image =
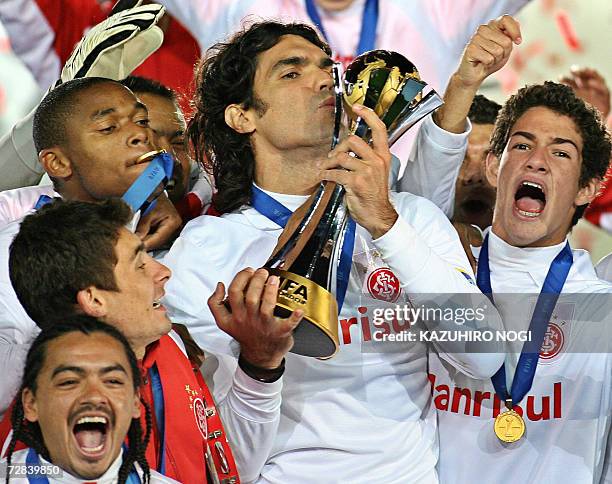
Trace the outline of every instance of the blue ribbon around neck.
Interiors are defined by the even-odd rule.
[[[41,464],[40,459],[37,453],[34,449],[30,448],[26,456],[26,463],[29,469],[33,469],[40,468]],[[48,478],[44,475],[34,475],[28,474],[27,477],[30,484],[49,484]],[[129,475],[127,480],[127,484],[140,484],[141,482],[140,478],[134,467]]]
[[[166,455],[165,438],[165,414],[163,389],[159,372],[156,363],[147,371],[150,379],[153,396],[153,400],[156,426],[160,436],[160,445],[159,460],[157,471],[165,476],[165,459]]]
[[[373,50],[375,47],[376,33],[379,14],[379,9],[378,0],[366,0],[362,17],[362,24],[356,55],[357,56],[367,51]],[[305,0],[306,8],[308,14],[311,20],[316,26],[329,44],[329,39],[324,29],[319,13],[315,4],[315,0]]]
[[[519,403],[532,387],[541,348],[550,318],[568,275],[573,262],[572,252],[568,242],[551,263],[534,310],[529,327],[529,331],[532,336],[531,342],[525,342],[517,365],[510,392],[507,390],[505,366],[504,363],[492,378],[493,385],[498,396],[504,401],[511,400],[513,406]],[[478,261],[477,274],[477,284],[480,289],[494,304],[491,284],[488,249],[488,241],[489,237],[487,234],[482,245]]]
[[[148,200],[161,184],[163,186],[171,179],[173,171],[174,163],[172,156],[168,153],[160,153],[151,160],[146,168],[124,194],[121,198],[131,207],[133,214],[140,210],[142,215],[146,215],[154,207],[156,200]]]
[[[356,225],[355,221],[349,217],[348,224],[344,239],[337,271],[336,284],[336,298],[339,312],[341,311],[348,285],[352,261],[352,257],[355,239]],[[284,229],[293,212],[259,188],[253,185],[252,190],[251,205],[260,213]]]

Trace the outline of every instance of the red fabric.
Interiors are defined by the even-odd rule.
[[[134,74],[154,79],[177,91],[182,109],[187,116],[192,86],[193,68],[200,55],[200,51],[196,41],[182,25],[171,17],[162,46],[139,67],[135,70]],[[105,19],[108,14],[107,9],[100,6],[96,0],[35,0],[45,16],[55,35],[54,48],[60,59],[61,64],[65,63],[76,44],[88,29]]]
[[[612,164],[606,174],[606,180],[600,193],[590,204],[585,213],[584,217],[590,222],[598,226],[601,226],[600,221],[602,215],[612,213]],[[604,229],[611,233],[612,233],[612,227],[601,227]]]
[[[190,362],[171,337],[167,335],[148,347],[142,366],[145,376],[153,364],[157,365],[162,383],[164,396],[165,422],[165,475],[185,484],[201,484],[207,482],[205,458],[206,442],[198,426],[192,404],[195,399],[202,398],[200,383]],[[156,427],[146,451],[147,460],[156,470],[159,457],[159,444],[160,437]],[[147,387],[143,394],[143,398],[155,415],[150,381],[147,377]]]
[[[175,208],[181,217],[184,223],[188,222],[201,214],[202,210],[202,203],[198,196],[194,193],[188,193],[180,200],[175,204]]]
[[[11,422],[11,416],[15,403],[15,398],[4,415],[0,423],[0,450],[4,449],[6,445],[8,451],[8,445],[10,440],[12,427]],[[27,448],[27,446],[21,442],[19,440],[16,444],[15,451],[21,450]],[[7,457],[3,452],[0,456],[0,459]]]

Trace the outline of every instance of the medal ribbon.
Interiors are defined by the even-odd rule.
[[[30,448],[26,456],[26,464],[29,469],[35,469],[41,467],[40,459],[36,451],[32,448]],[[37,475],[31,476],[33,475],[28,474],[27,477],[30,484],[49,484],[48,478],[44,475],[41,476]],[[140,478],[134,467],[129,475],[127,480],[127,484],[140,484],[141,482]]]
[[[336,297],[339,313],[341,309],[346,293],[349,279],[355,238],[356,224],[354,220],[349,217],[342,247],[340,259],[338,266],[336,281]],[[261,214],[284,229],[293,212],[259,188],[253,185],[252,192],[251,205]]]
[[[362,25],[356,55],[357,56],[367,51],[373,50],[375,46],[376,34],[379,12],[378,0],[366,0],[362,17]],[[322,24],[321,18],[315,4],[315,0],[305,0],[306,8],[308,14],[312,22],[318,29],[329,44],[329,39]]]
[[[554,259],[551,264],[545,279],[534,310],[529,327],[533,340],[524,343],[511,386],[511,391],[508,393],[504,363],[492,378],[493,385],[498,396],[504,401],[511,400],[513,406],[519,403],[531,388],[535,374],[541,348],[549,321],[573,262],[573,258],[569,242],[564,247]],[[490,276],[488,249],[488,234],[482,245],[478,261],[477,274],[477,284],[480,289],[494,305]]]
[[[141,174],[122,196],[122,200],[128,204],[134,213],[140,210],[144,216],[154,207],[156,199],[148,201],[160,185],[165,186],[172,176],[174,164],[172,156],[168,153],[160,153],[151,160],[146,168]]]
[[[163,389],[159,372],[156,363],[148,370],[148,375],[151,382],[151,387],[153,395],[153,400],[156,426],[160,436],[160,446],[159,461],[157,471],[164,475],[165,475],[165,459],[166,455],[165,440],[165,415]]]

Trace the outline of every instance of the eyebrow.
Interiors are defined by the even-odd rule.
[[[145,246],[143,242],[142,242],[137,246],[136,246],[134,250],[130,259],[131,260],[133,261],[140,253],[145,251]]]
[[[91,119],[94,121],[98,120],[110,114],[116,113],[116,108],[108,108],[99,110],[92,114]],[[139,101],[136,101],[133,106],[135,110],[144,110],[148,114],[148,109],[144,104]]]
[[[53,370],[52,375],[52,379],[59,374],[66,372],[76,373],[80,375],[85,375],[86,371],[81,367],[69,365],[61,365]],[[104,374],[109,373],[115,371],[119,371],[124,373],[127,375],[125,368],[119,364],[113,365],[101,368],[98,372],[100,374]]]
[[[276,62],[272,67],[269,74],[271,76],[277,71],[287,66],[301,66],[305,65],[309,62],[306,57],[302,56],[293,56],[286,58],[282,59]],[[319,67],[323,68],[332,66],[334,62],[330,57],[326,56],[319,61]]]
[[[573,145],[578,152],[580,152],[580,150],[575,142],[569,139],[561,138],[562,137],[557,137],[553,139],[551,144],[555,144],[555,145],[567,143]],[[526,138],[531,141],[535,141],[536,137],[532,133],[521,131],[517,131],[510,136],[521,136]]]

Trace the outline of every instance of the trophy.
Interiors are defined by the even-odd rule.
[[[293,213],[281,235],[273,252],[264,267],[280,278],[279,292],[275,309],[275,316],[288,317],[295,309],[301,309],[304,315],[294,332],[294,345],[290,352],[326,360],[338,351],[338,310],[346,292],[352,261],[352,255],[355,233],[355,223],[350,218],[344,198],[345,188],[332,182],[323,182],[309,199]],[[335,124],[331,149],[335,147],[339,140],[342,123],[342,104],[360,103],[374,110],[387,126],[390,145],[412,126],[443,103],[440,97],[433,89],[423,96],[423,91],[427,84],[421,80],[415,66],[399,53],[375,49],[358,56],[347,68],[344,78],[344,91],[341,84],[338,65],[333,66],[335,100]],[[353,118],[349,110],[350,132],[370,143],[371,133],[366,123],[359,117]]]

